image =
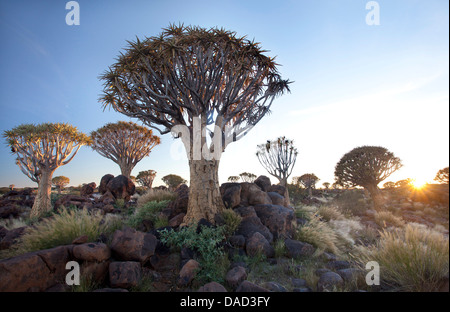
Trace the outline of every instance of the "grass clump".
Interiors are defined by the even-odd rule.
[[[232,209],[225,209],[222,213],[222,217],[224,221],[225,232],[225,236],[228,237],[232,236],[238,228],[242,220],[242,217]]]
[[[380,240],[375,244],[366,248],[361,247],[356,257],[363,267],[368,261],[377,261],[380,266],[380,277],[383,282],[397,288],[402,291],[425,292],[434,291],[438,290],[443,277],[447,275],[449,270],[449,240],[442,234],[420,225],[407,224],[404,228],[398,228],[393,231],[384,230],[381,234]]]
[[[140,205],[135,210],[133,215],[129,216],[127,221],[127,225],[133,228],[138,228],[141,223],[145,220],[150,220],[153,224],[155,228],[166,226],[168,222],[167,218],[161,217],[160,212],[165,208],[166,208],[169,201],[150,201]]]
[[[89,213],[86,209],[80,210],[69,210],[63,207],[55,214],[51,218],[45,219],[37,223],[32,227],[27,228],[26,232],[21,238],[19,248],[24,252],[40,250],[51,248],[61,245],[70,244],[76,238],[83,235],[87,235],[89,241],[95,241],[99,238],[100,234],[109,234],[118,225],[110,221],[104,221],[100,213]]]
[[[144,205],[149,202],[155,202],[171,201],[176,199],[177,195],[169,190],[151,189],[145,193],[138,198],[137,202],[137,206],[139,207]]]
[[[375,223],[381,227],[384,228],[392,226],[396,227],[400,227],[404,226],[404,221],[399,217],[394,215],[392,212],[388,211],[380,211],[375,213],[374,219]]]

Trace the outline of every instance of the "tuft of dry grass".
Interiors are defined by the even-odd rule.
[[[382,281],[404,291],[428,292],[437,290],[444,276],[448,275],[449,267],[449,239],[440,233],[421,225],[414,224],[409,224],[402,228],[398,228],[392,231],[384,230],[381,234],[380,240],[374,245],[367,247],[360,246],[355,258],[363,266],[370,261],[377,261],[380,265],[380,276]]]
[[[152,189],[151,189],[142,195],[137,199],[137,203],[138,207],[142,207],[143,206],[147,203],[157,201],[155,202],[170,201],[174,200],[178,197],[177,196],[176,194],[168,190]]]
[[[394,215],[392,212],[388,211],[379,211],[375,213],[374,220],[376,224],[383,228],[394,226],[395,227],[400,227],[404,226],[405,222],[399,217]]]

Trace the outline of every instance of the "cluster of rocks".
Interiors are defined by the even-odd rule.
[[[131,179],[121,175],[115,177],[110,174],[106,174],[101,179],[98,191],[101,196],[95,197],[94,192],[97,183],[93,182],[83,185],[80,191],[80,195],[65,195],[59,198],[55,203],[55,209],[62,205],[66,207],[73,205],[80,209],[97,210],[104,214],[107,213],[115,213],[121,211],[113,206],[117,199],[123,199],[125,204],[127,204],[131,197],[135,192],[135,186]]]
[[[6,219],[7,218],[13,218],[20,217],[28,213],[30,209],[33,205],[35,197],[31,188],[26,188],[20,191],[12,190],[3,195],[0,199],[0,218]]]

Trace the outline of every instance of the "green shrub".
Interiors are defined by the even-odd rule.
[[[162,218],[158,215],[163,209],[167,207],[168,201],[150,201],[145,203],[138,206],[132,215],[128,218],[127,225],[131,227],[136,228],[145,220],[151,220],[155,227],[156,228],[161,227],[157,225],[163,224],[167,225],[167,219]]]
[[[422,292],[433,291],[437,290],[443,277],[448,275],[449,267],[449,241],[444,235],[420,225],[413,225],[409,224],[402,228],[398,228],[393,231],[384,230],[381,234],[380,240],[374,245],[367,247],[360,247],[358,252],[355,257],[363,267],[368,261],[377,261],[380,266],[380,277],[383,282],[397,287],[401,290]]]
[[[232,209],[226,209],[222,212],[222,216],[224,220],[225,232],[225,236],[228,237],[232,236],[238,228],[242,220],[242,217]]]
[[[280,258],[284,256],[285,256],[286,252],[286,247],[284,239],[279,238],[279,239],[276,240],[274,244],[275,256],[276,258]]]
[[[183,247],[187,247],[196,251],[199,255],[200,270],[195,279],[201,283],[205,283],[213,281],[223,283],[226,272],[229,265],[229,261],[224,252],[222,244],[225,238],[225,227],[223,226],[213,227],[201,226],[198,232],[196,226],[186,226],[177,231],[165,229],[160,231],[160,241],[167,245],[181,249]]]

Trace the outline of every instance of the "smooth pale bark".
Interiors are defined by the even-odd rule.
[[[126,164],[119,164],[119,166],[121,170],[121,174],[127,177],[128,178],[132,177],[131,176],[132,168],[133,170],[134,166]]]
[[[287,177],[283,179],[279,179],[280,183],[281,186],[285,187],[286,191],[285,190],[285,195],[284,195],[286,202],[287,205],[290,206],[290,201],[289,192],[288,188]]]
[[[189,200],[187,212],[186,216],[184,218],[184,224],[196,223],[203,218],[214,224],[215,222],[215,215],[221,213],[225,208],[220,192],[218,175],[219,161],[213,160],[189,160],[190,174],[190,179]]]
[[[54,171],[50,170],[45,170],[41,169],[41,176],[40,181],[38,185],[38,191],[29,217],[39,217],[44,214],[52,210],[51,198],[51,194],[52,176]]]

